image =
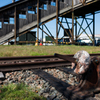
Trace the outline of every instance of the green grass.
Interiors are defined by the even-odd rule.
[[[32,89],[27,86],[23,84],[8,84],[10,85],[6,85],[0,88],[1,92],[0,93],[0,100],[46,100],[46,98],[42,97],[39,96],[39,95],[32,91]]]
[[[100,47],[98,46],[99,47],[89,46],[82,46],[68,45],[54,46],[39,46],[25,45],[16,45],[18,46],[13,45],[12,47],[12,45],[6,46],[2,46],[1,44],[0,49],[0,57],[4,57],[17,56],[32,56],[47,55],[54,55],[54,53],[65,54],[74,54],[78,51],[81,50],[85,50],[90,53],[100,53]]]

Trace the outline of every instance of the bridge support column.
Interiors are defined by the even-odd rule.
[[[56,0],[56,45],[58,45],[58,2],[60,1]]]
[[[42,30],[42,44],[43,44],[43,33],[44,33]],[[44,28],[42,24],[42,29],[43,31],[43,29]]]
[[[39,0],[37,0],[37,44],[39,41],[38,42],[39,37]]]
[[[93,46],[95,46],[95,13],[93,13]]]
[[[77,22],[75,20],[75,43],[77,40]],[[76,18],[75,18],[76,20],[78,19]]]
[[[74,44],[74,11],[73,7],[74,5],[73,0],[72,1],[72,44]]]
[[[14,19],[14,40],[15,40],[14,44],[16,45],[16,41],[17,33],[17,15],[16,6],[15,6]]]

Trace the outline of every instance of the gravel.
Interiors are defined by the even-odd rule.
[[[69,100],[63,96],[62,93],[58,92],[55,88],[56,87],[52,87],[49,82],[47,82],[42,78],[35,74],[34,73],[32,70],[27,70],[23,71],[23,70],[21,71],[17,71],[6,73],[5,76],[6,79],[4,81],[0,81],[0,83],[3,83],[1,84],[6,85],[10,83],[17,83],[15,84],[22,83],[26,83],[24,84],[31,86],[29,87],[33,88],[34,91],[38,91],[37,92],[40,96],[42,95],[48,99],[46,100]],[[77,81],[76,77],[70,74],[67,74],[62,71],[59,70],[55,68],[51,69],[43,69],[43,71],[44,71],[63,81],[69,84],[74,85],[75,85],[75,86],[79,84]],[[99,94],[95,96],[94,99],[100,100],[100,94]]]

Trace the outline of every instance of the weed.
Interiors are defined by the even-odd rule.
[[[3,85],[5,86],[1,87],[0,100],[46,100],[46,98],[42,97],[39,96],[39,95],[32,91],[33,90],[24,84],[10,84],[8,85]]]

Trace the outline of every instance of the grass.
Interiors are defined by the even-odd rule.
[[[23,84],[10,84],[8,85],[2,86],[0,90],[0,100],[46,100],[46,98],[42,97],[41,97],[37,94],[31,90],[32,89],[27,86]]]
[[[6,46],[2,46],[1,44],[0,49],[0,57],[4,57],[17,56],[31,56],[46,55],[54,55],[54,53],[65,54],[74,54],[78,51],[81,50],[85,50],[90,53],[100,53],[100,47],[98,46],[99,47],[89,46],[82,46],[68,45],[54,46],[39,46],[25,45],[16,45],[18,46],[13,45],[12,47],[12,45]]]

